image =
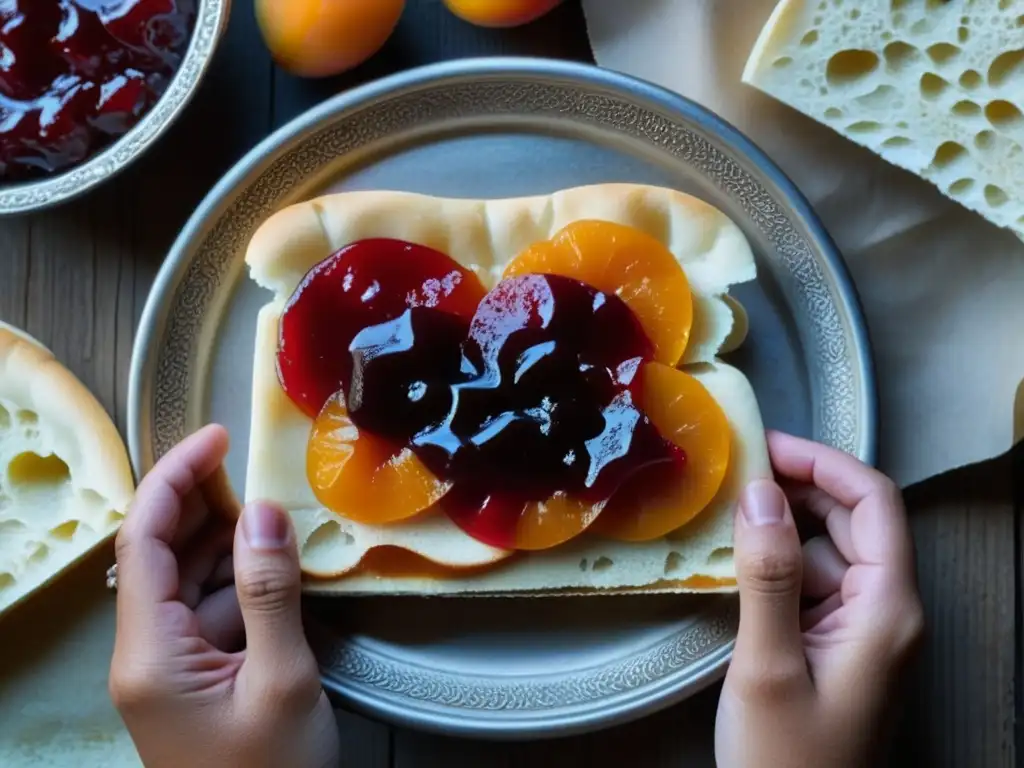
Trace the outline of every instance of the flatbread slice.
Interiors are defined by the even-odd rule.
[[[358,192],[329,195],[285,208],[265,222],[251,240],[246,257],[252,279],[273,293],[257,318],[249,459],[245,498],[274,500],[290,511],[299,534],[302,563],[311,591],[337,593],[482,594],[650,591],[714,591],[734,588],[731,552],[732,513],[739,490],[749,480],[770,475],[763,425],[755,395],[743,374],[715,358],[722,348],[735,349],[746,335],[746,314],[726,293],[732,285],[755,279],[756,270],[750,246],[738,227],[719,210],[694,197],[670,189],[636,184],[603,184],[564,190],[550,195],[500,200],[447,199],[402,192]],[[718,498],[689,525],[660,541],[629,545],[586,534],[554,550],[524,556],[484,545],[461,531],[441,513],[431,513],[391,525],[364,525],[341,517],[321,507],[306,479],[305,456],[312,421],[289,400],[278,382],[275,361],[279,322],[286,302],[309,269],[346,244],[365,238],[402,238],[440,250],[474,272],[488,289],[497,283],[508,263],[528,244],[548,239],[568,224],[579,219],[601,219],[639,228],[664,243],[684,268],[695,299],[694,328],[683,366],[710,390],[724,410],[732,428],[733,452],[729,476]],[[381,553],[413,554],[415,563],[402,569],[371,567]]]

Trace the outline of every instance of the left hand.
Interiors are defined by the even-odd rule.
[[[338,765],[339,741],[335,718],[320,682],[317,664],[304,636],[300,607],[300,571],[294,531],[287,515],[276,507],[258,503],[247,506],[236,526],[237,504],[228,492],[221,464],[229,446],[226,431],[211,425],[188,438],[164,456],[142,482],[116,541],[118,567],[117,632],[110,674],[110,693],[147,768],[225,766],[319,768]]]

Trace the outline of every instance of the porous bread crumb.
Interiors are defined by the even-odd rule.
[[[827,126],[892,163],[929,181],[946,195],[994,223],[1024,235],[1024,3],[1014,0],[977,0],[950,2],[938,0],[782,0],[765,26],[746,64],[742,80]]]
[[[121,523],[135,488],[126,450],[116,428],[96,398],[42,346],[16,329],[0,324],[0,615],[42,587],[112,535]]]

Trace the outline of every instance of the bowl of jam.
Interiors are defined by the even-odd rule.
[[[207,68],[227,20],[230,0],[0,0],[0,214],[20,213],[52,206],[84,193],[124,169],[159,138],[190,101]]]

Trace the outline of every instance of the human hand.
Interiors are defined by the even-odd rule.
[[[115,542],[118,565],[117,630],[109,682],[111,695],[147,768],[179,767],[316,768],[338,765],[339,741],[335,719],[320,682],[317,664],[304,636],[300,608],[300,572],[294,532],[287,514],[267,504],[248,504],[236,526],[237,505],[228,489],[221,464],[229,445],[225,430],[210,425],[188,438],[164,456],[143,480]]]
[[[900,491],[890,479],[845,453],[789,435],[770,433],[769,448],[774,469],[785,491],[771,481],[755,481],[745,490],[735,522],[735,553],[740,599],[740,624],[734,653],[719,702],[715,736],[717,763],[723,768],[797,768],[825,766],[845,768],[875,764],[891,686],[923,631],[923,611],[917,591],[912,544]],[[823,523],[829,534],[812,538],[801,546],[790,505]],[[818,601],[813,607],[802,607],[801,596]]]

